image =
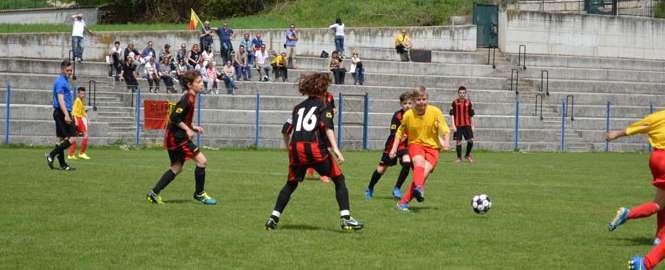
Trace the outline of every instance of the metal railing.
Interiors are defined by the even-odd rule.
[[[92,107],[93,111],[97,111],[96,100],[96,94],[97,82],[94,80],[90,80],[88,84],[88,105],[92,105]]]
[[[518,68],[520,65],[525,71],[526,67],[526,45],[519,45],[518,60],[518,65],[517,63]]]
[[[571,122],[574,121],[574,95],[567,95],[566,98],[566,105],[570,107],[570,111],[569,115],[570,115]],[[567,107],[566,110],[567,112]]]
[[[76,73],[76,62],[74,58],[73,50],[69,50],[69,54],[68,59],[72,62],[73,68],[73,73],[72,78],[73,80],[77,80]]]
[[[543,94],[541,93],[536,93],[535,98],[535,104],[534,109],[533,116],[538,116],[539,114],[539,119],[542,121],[544,119],[543,114]]]
[[[342,141],[344,124],[361,125],[363,129],[363,149],[368,150],[368,134],[369,112],[369,97],[367,92],[360,94],[349,94],[339,93],[338,105],[338,121],[337,140],[338,146],[341,150],[343,146]],[[363,110],[362,121],[355,122],[344,122],[344,117],[345,97],[358,97],[362,98]]]
[[[493,69],[496,69],[495,61],[496,47],[491,47],[489,48],[488,49],[488,60],[487,65],[490,65],[491,62]]]
[[[544,90],[545,94],[545,95],[549,96],[549,74],[548,70],[541,70],[540,93],[541,91],[541,94]]]
[[[517,68],[513,68],[512,70],[511,68],[510,87],[511,92],[514,91],[516,95],[519,95],[518,85],[519,83],[519,69]]]

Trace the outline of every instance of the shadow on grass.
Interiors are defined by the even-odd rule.
[[[177,199],[175,200],[164,200],[164,203],[167,204],[176,204],[191,203],[195,201],[191,200],[181,199]]]
[[[279,229],[288,230],[313,230],[311,231],[318,230],[323,230],[323,228],[316,226],[304,224],[286,224],[281,226],[280,225]]]
[[[412,206],[408,208],[410,211],[416,213],[420,212],[424,212],[432,210],[437,210],[440,208],[436,206]]]
[[[650,246],[653,244],[654,238],[640,236],[638,237],[634,237],[618,238],[617,241],[627,242],[629,245],[636,246]]]

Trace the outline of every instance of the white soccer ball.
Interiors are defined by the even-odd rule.
[[[474,196],[471,201],[471,205],[474,212],[478,214],[484,214],[488,211],[489,211],[492,205],[492,203],[488,195],[484,194],[480,194]]]

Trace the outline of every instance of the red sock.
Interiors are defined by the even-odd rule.
[[[81,154],[85,153],[87,149],[88,138],[87,136],[82,139],[81,147],[79,151],[79,154]]]
[[[424,185],[425,179],[425,172],[424,174],[425,168],[421,166],[415,166],[413,172],[413,183],[414,183],[416,187],[421,187],[421,189]]]
[[[72,143],[69,149],[69,156],[75,155],[74,154],[74,153],[76,149],[77,145],[75,141],[74,143]]]
[[[412,189],[416,187],[415,186],[413,182],[408,186],[408,187],[404,193],[399,203],[402,204],[406,204],[410,202],[412,198]]]
[[[648,202],[632,208],[631,207],[628,217],[628,219],[635,219],[647,217],[651,216],[659,210],[659,207],[657,203],[653,202]]]
[[[646,267],[647,270],[654,269],[657,265],[665,256],[665,244],[659,244],[659,245],[651,249],[649,253],[644,257],[644,263]]]

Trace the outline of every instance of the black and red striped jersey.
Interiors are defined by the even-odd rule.
[[[326,135],[326,130],[333,128],[333,116],[332,107],[326,105],[324,101],[316,97],[309,97],[308,99],[295,106],[293,111],[290,123],[285,123],[282,132],[291,133],[291,138],[289,148],[291,154],[292,162],[299,164],[307,164],[320,162],[324,160],[328,157],[328,141]]]
[[[452,103],[451,107],[450,114],[453,118],[455,127],[462,127],[471,126],[471,119],[475,114],[472,105],[471,101],[468,99],[462,99],[456,98]]]
[[[186,92],[176,104],[175,108],[169,116],[169,123],[165,135],[165,146],[170,149],[183,142],[189,140],[185,130],[184,130],[177,125],[183,121],[191,130],[192,126],[192,123],[196,100],[196,96],[187,92]]]
[[[397,129],[400,127],[403,116],[405,112],[402,108],[401,110],[395,112],[392,117],[390,127],[390,133],[387,139],[385,144],[384,151],[385,153],[389,153],[392,147]],[[398,149],[405,149],[407,145],[406,140],[405,140],[398,145]]]

